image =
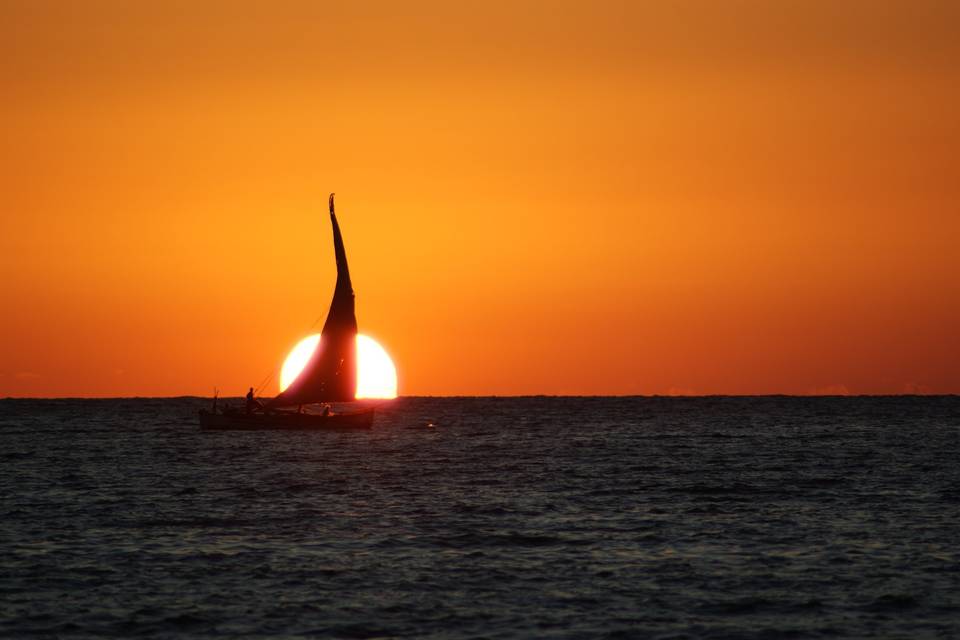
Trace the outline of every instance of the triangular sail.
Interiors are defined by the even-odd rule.
[[[357,326],[354,297],[343,241],[334,210],[334,194],[330,194],[329,203],[337,270],[337,280],[332,302],[323,328],[318,346],[299,375],[287,388],[267,404],[268,408],[322,402],[339,402],[354,401],[356,393],[356,344]]]

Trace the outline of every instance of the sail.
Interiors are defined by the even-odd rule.
[[[287,388],[267,404],[268,408],[322,402],[345,402],[355,400],[357,382],[356,367],[356,344],[357,326],[354,296],[341,234],[334,210],[334,194],[330,194],[329,205],[337,270],[337,280],[332,302],[317,347],[299,375]]]

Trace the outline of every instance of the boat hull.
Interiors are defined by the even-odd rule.
[[[223,414],[200,410],[199,415],[201,430],[287,430],[320,431],[362,430],[372,428],[375,409],[370,408],[354,412],[323,415],[300,413],[282,413],[256,414],[234,413]]]

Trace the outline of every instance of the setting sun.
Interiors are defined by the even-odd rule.
[[[388,399],[397,397],[397,375],[394,363],[383,347],[373,339],[365,335],[357,334],[357,399]],[[297,377],[318,345],[320,338],[320,334],[313,334],[301,340],[289,353],[283,364],[280,375],[280,391],[285,390]]]

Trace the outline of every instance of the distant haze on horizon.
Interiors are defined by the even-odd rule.
[[[325,197],[334,190],[356,292],[359,329],[384,345],[397,364],[402,395],[960,393],[960,37],[960,3],[928,1],[676,1],[655,2],[269,2],[4,2],[0,8],[0,276],[0,396],[91,396],[240,394],[269,374],[328,307],[336,274]]]

